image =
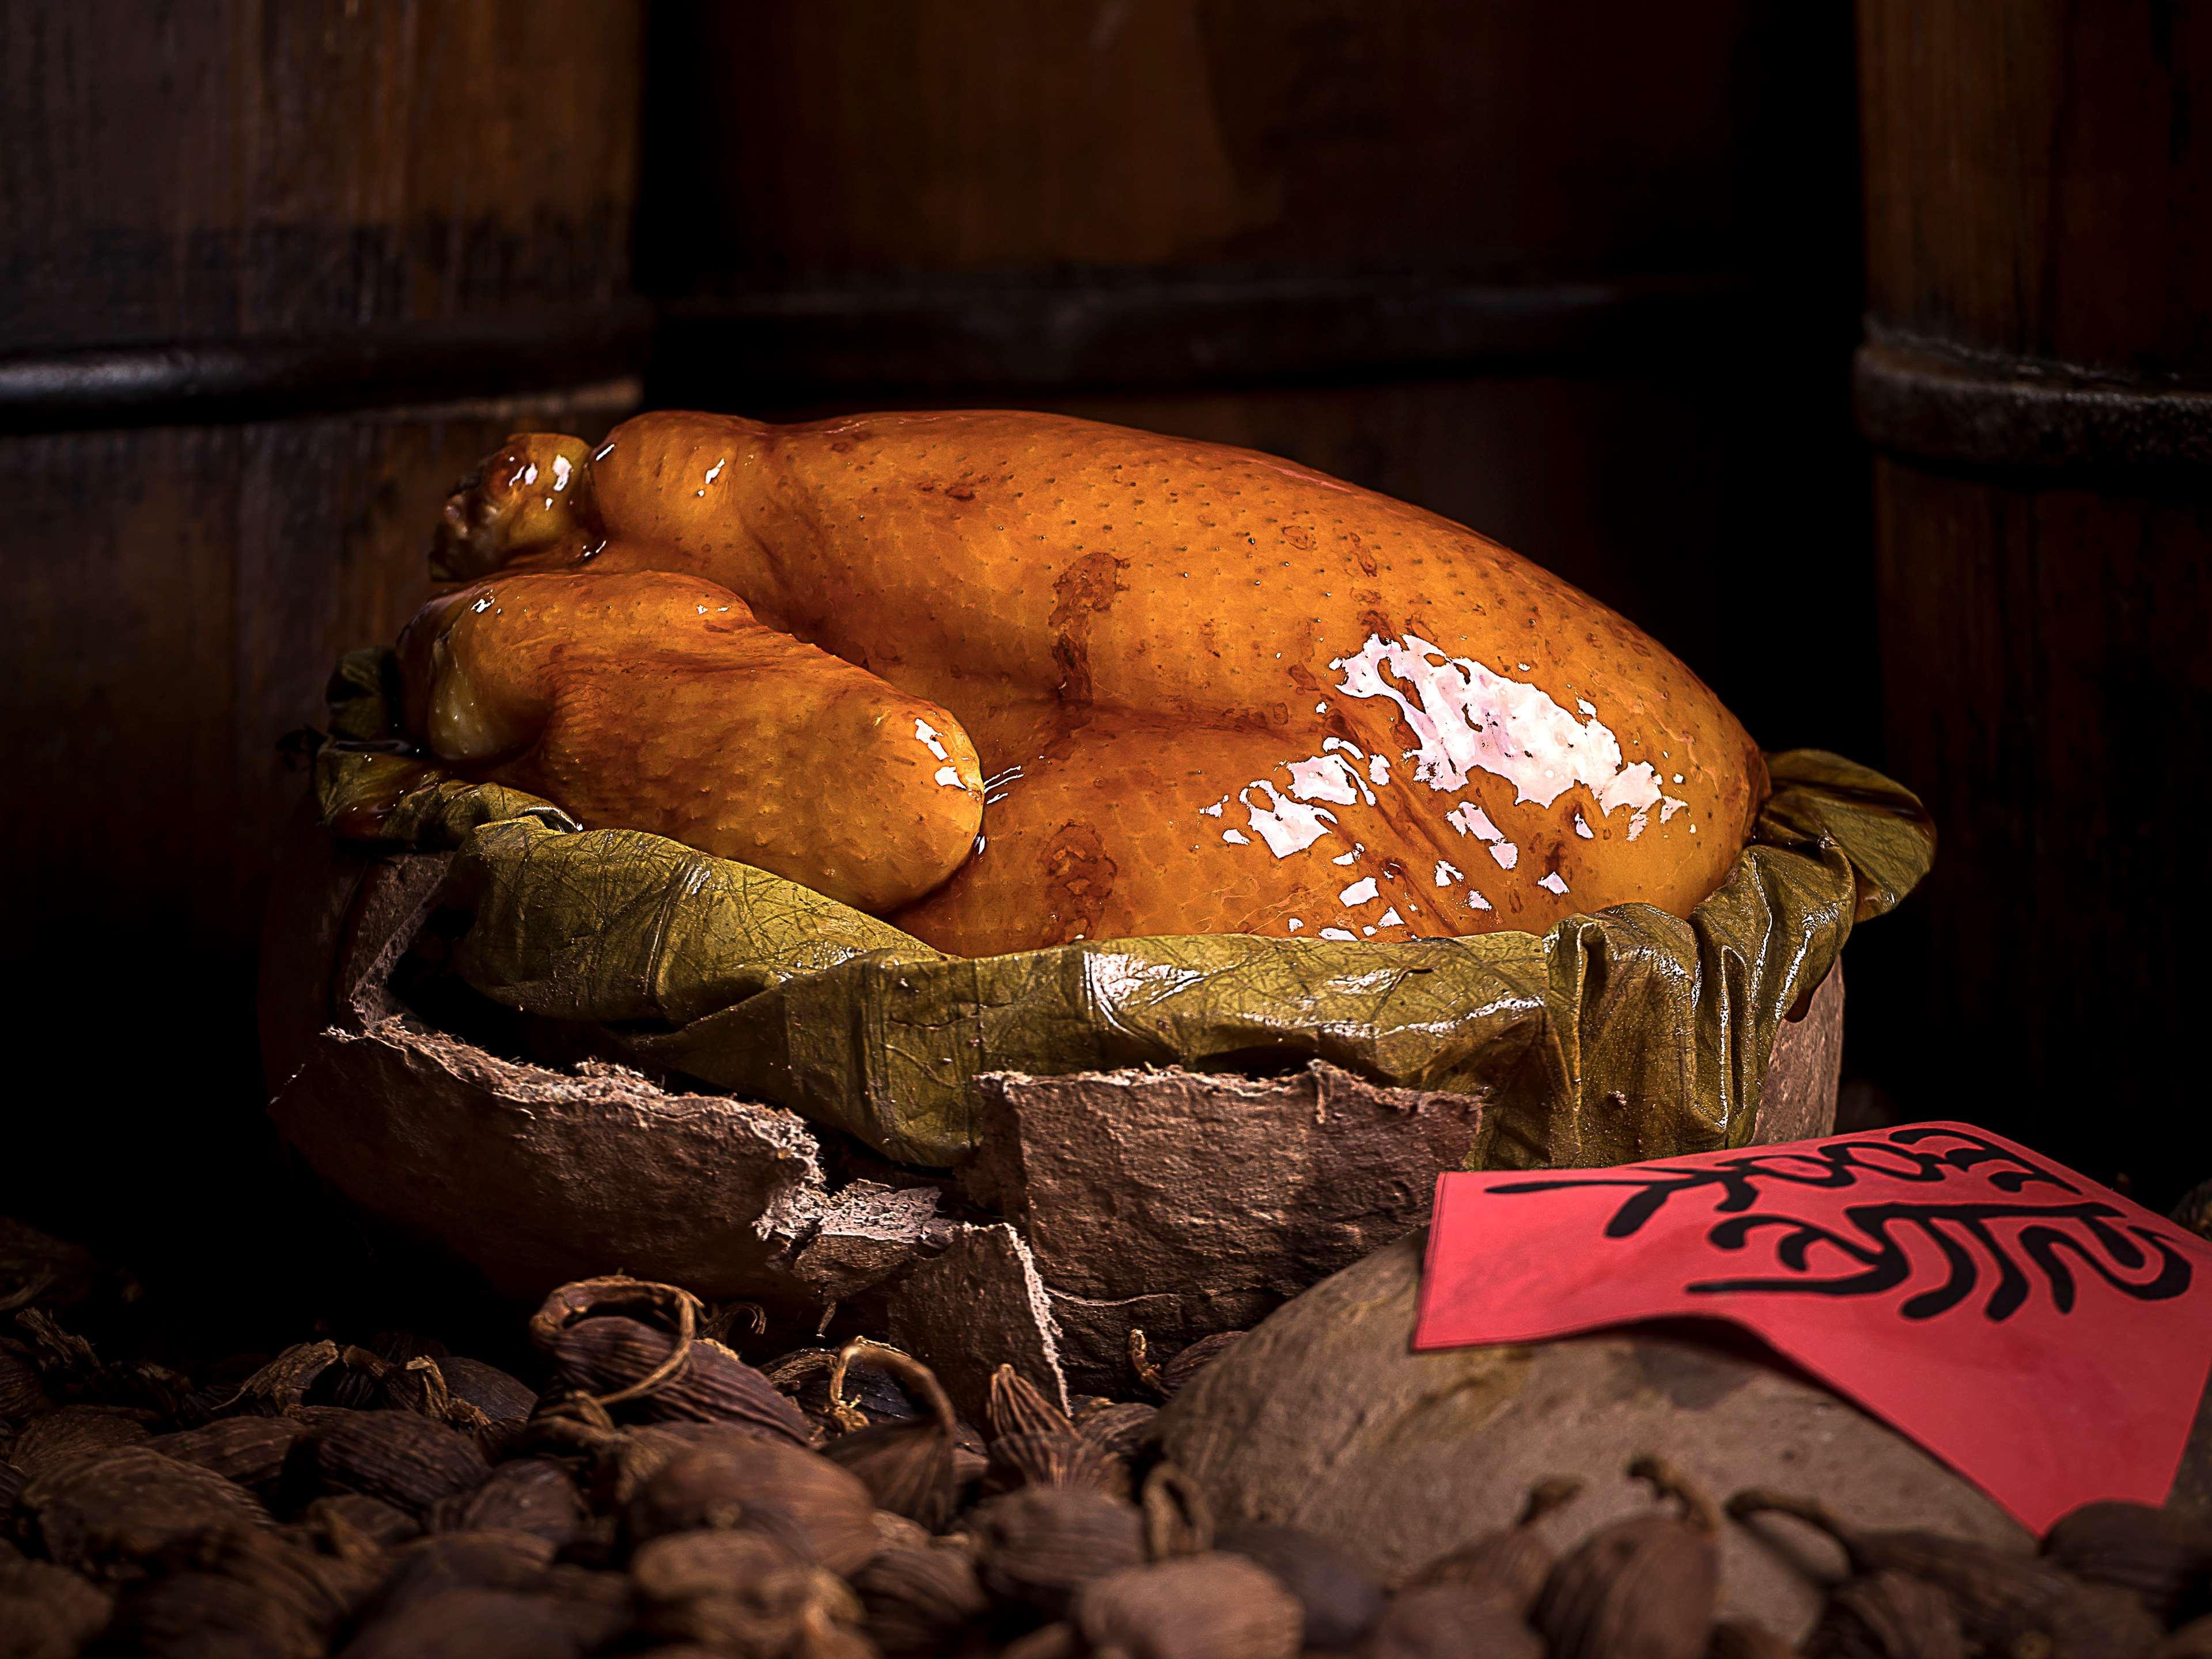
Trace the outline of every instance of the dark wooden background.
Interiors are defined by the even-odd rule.
[[[2148,0],[2079,14],[2051,0],[1863,0],[1859,14],[1771,0],[1456,5],[1437,0],[703,0],[155,5],[148,0],[25,0],[0,14],[0,454],[17,504],[0,650],[11,791],[0,852],[22,896],[4,943],[24,1086],[9,1091],[0,1201],[81,1235],[214,1247],[275,1225],[256,1195],[279,1169],[262,1125],[252,1023],[253,943],[274,842],[301,787],[280,752],[340,648],[389,635],[420,592],[422,547],[444,490],[510,427],[600,428],[642,399],[785,416],[884,404],[1024,404],[1259,446],[1419,502],[1494,533],[1643,623],[1690,660],[1769,745],[1821,744],[1885,765],[1933,801],[1948,842],[1930,892],[1853,944],[1851,1068],[1868,1109],[1970,1115],[2153,1183],[2212,1171],[2212,1148],[2179,1101],[2205,688],[2206,458],[2187,448],[2212,313],[2206,186],[2207,19]],[[2137,393],[2135,448],[2099,427],[2054,459],[2047,396],[2074,384],[2060,363]],[[1971,385],[1913,369],[1929,352],[1972,356]],[[2126,1103],[2088,1120],[2070,1103],[2103,1086]]]

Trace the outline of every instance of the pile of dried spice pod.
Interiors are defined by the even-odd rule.
[[[2009,1554],[1926,1532],[1857,1533],[1801,1495],[1747,1491],[1717,1504],[1653,1455],[1622,1474],[1649,1485],[1650,1506],[1555,1552],[1528,1522],[1575,1499],[1567,1480],[1530,1492],[1522,1525],[1472,1539],[1398,1583],[1378,1583],[1340,1540],[1275,1526],[1219,1524],[1148,1434],[1157,1404],[1236,1339],[1215,1338],[1146,1372],[1154,1399],[1054,1405],[1009,1365],[992,1377],[983,1422],[963,1421],[926,1366],[865,1338],[747,1364],[725,1339],[747,1310],[706,1310],[679,1288],[613,1277],[562,1286],[529,1322],[531,1361],[504,1369],[394,1331],[353,1346],[331,1337],[185,1370],[102,1353],[42,1304],[37,1283],[0,1298],[0,1659],[131,1654],[367,1659],[735,1656],[738,1659],[915,1659],[930,1655],[1116,1659],[1285,1659],[1334,1653],[1383,1659],[1700,1659],[1787,1654],[1926,1659],[2212,1655],[2212,1535],[2161,1510],[2094,1504],[2060,1522],[2035,1555]],[[1803,1647],[1717,1615],[1720,1529],[1777,1520],[1831,1534],[1850,1564]]]

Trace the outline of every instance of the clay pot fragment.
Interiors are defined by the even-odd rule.
[[[1385,1595],[1372,1574],[1345,1548],[1316,1534],[1292,1527],[1247,1524],[1220,1533],[1214,1546],[1218,1551],[1250,1559],[1272,1574],[1298,1601],[1303,1611],[1306,1646],[1325,1650],[1351,1650],[1367,1636],[1382,1613]]]
[[[863,1628],[888,1659],[925,1659],[955,1649],[959,1634],[983,1619],[990,1607],[973,1559],[966,1551],[939,1547],[884,1549],[853,1576],[852,1584],[863,1608]]]
[[[641,1485],[624,1512],[625,1528],[635,1545],[674,1533],[714,1528],[736,1528],[766,1534],[804,1560],[842,1575],[857,1569],[875,1553],[874,1503],[866,1486],[854,1474],[819,1455],[775,1442],[733,1439],[715,1449],[692,1450],[672,1459]]]
[[[1075,1590],[1070,1620],[1093,1652],[1128,1655],[1130,1659],[1294,1659],[1300,1650],[1304,1617],[1297,1600],[1264,1568],[1245,1557],[1208,1553],[1136,1566],[1091,1579]]]
[[[441,1499],[475,1491],[489,1478],[490,1467],[471,1437],[411,1412],[386,1409],[350,1412],[309,1433],[294,1452],[290,1466],[318,1492],[356,1492],[381,1499],[419,1516]]]
[[[986,1500],[971,1512],[968,1524],[975,1544],[980,1579],[988,1592],[1057,1618],[1066,1612],[1075,1589],[1090,1580],[1142,1562],[1146,1557],[1143,1518],[1135,1506],[1092,1489],[1032,1487]]]
[[[885,1291],[885,1322],[891,1342],[927,1364],[958,1409],[972,1419],[987,1417],[992,1377],[1000,1364],[1012,1364],[1053,1407],[1066,1412],[1066,1389],[1052,1301],[1027,1244],[1013,1226],[995,1224],[959,1228],[939,1255],[919,1264]]]
[[[222,1526],[258,1527],[268,1524],[267,1512],[250,1492],[212,1471],[180,1462],[139,1447],[130,1447],[70,1461],[34,1477],[27,1484],[21,1500],[50,1559],[95,1577],[131,1576],[140,1562],[186,1537]]]
[[[2084,1504],[2056,1521],[2041,1542],[2043,1559],[2080,1578],[2133,1592],[2163,1625],[2174,1626],[2204,1610],[2212,1599],[2212,1528],[2189,1517],[2142,1504],[2110,1500]]]
[[[1939,1587],[1899,1572],[1881,1572],[1850,1579],[1831,1594],[1820,1620],[1804,1647],[1808,1659],[1964,1659],[1966,1649],[1958,1615],[1948,1595]]]

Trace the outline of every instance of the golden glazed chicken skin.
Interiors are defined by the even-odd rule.
[[[959,954],[990,954],[1092,938],[1212,931],[1373,941],[1547,927],[1567,915],[1638,900],[1682,916],[1720,883],[1742,846],[1767,785],[1757,747],[1689,670],[1630,623],[1521,557],[1449,520],[1261,453],[1042,414],[951,411],[881,414],[781,428],[731,416],[660,412],[622,425],[598,450],[557,434],[518,436],[448,503],[433,562],[455,585],[416,617],[401,642],[410,730],[453,770],[543,793],[589,824],[644,828],[803,882]]]

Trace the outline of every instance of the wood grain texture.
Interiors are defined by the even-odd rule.
[[[1870,307],[1886,323],[1987,350],[2160,376],[2212,374],[2212,137],[2202,113],[2212,68],[2212,11],[2161,0],[2082,6],[2059,0],[1863,0],[1858,8]]]
[[[168,1254],[258,1224],[237,1194],[274,1188],[252,1043],[253,949],[275,836],[300,787],[276,747],[287,730],[319,719],[320,686],[337,651],[388,636],[421,595],[427,534],[453,481],[516,427],[604,428],[635,401],[636,384],[555,363],[526,398],[399,404],[365,376],[356,406],[300,419],[78,428],[0,436],[15,514],[0,632],[0,710],[24,808],[8,813],[0,855],[34,872],[3,958],[47,1044],[32,1096],[126,1047],[164,1085],[118,1095],[96,1113],[30,1112],[0,1171],[0,1197],[98,1237]],[[30,0],[0,21],[0,354],[18,362],[140,344],[193,351],[504,325],[538,308],[580,316],[628,293],[641,9],[632,0],[262,3],[251,0],[165,8],[125,0]]]
[[[1924,797],[1944,840],[1932,876],[1916,902],[1917,977],[1895,989],[1918,1000],[1928,1041],[1900,1082],[1914,1108],[1984,1120],[2095,1175],[2131,1174],[2146,1201],[2162,1205],[2212,1169],[2212,1128],[2194,1109],[2193,1035],[2202,1021],[2195,975],[2203,862],[2191,829],[2212,804],[2196,757],[2212,744],[2212,664],[2203,621],[2212,611],[2212,520],[2201,502],[2117,498],[2081,489],[2023,491],[1883,461],[1875,472],[1891,769]]]
[[[628,219],[635,188],[639,7],[586,0],[401,0],[367,6],[352,0],[227,0],[159,9],[136,0],[29,0],[0,18],[0,349],[344,331],[381,322],[440,318],[527,304],[615,300],[628,286]]]
[[[888,9],[861,0],[777,0],[737,9],[699,0],[655,8],[655,64],[674,116],[647,177],[647,282],[675,291],[844,274],[1236,262],[1290,267],[1646,268],[1711,262],[1715,245],[1745,237],[1757,167],[1747,136],[1761,118],[1762,65],[1744,49],[1773,24],[1741,0],[1656,9],[1615,1],[1566,12],[1528,3],[1451,8],[1406,0],[1119,0],[1040,6],[1017,0],[920,0]]]
[[[1863,466],[1851,447],[1845,380],[1859,307],[1850,21],[1842,13],[1708,0],[1674,8],[1435,7],[1420,0],[1109,0],[1050,8],[928,0],[897,9],[780,0],[740,10],[677,0],[653,10],[638,268],[672,319],[648,380],[648,398],[781,420],[896,406],[1039,407],[1260,447],[1441,512],[1499,538],[1632,617],[1686,659],[1771,747],[1810,743],[1867,756],[1879,740]],[[1478,283],[1489,306],[1530,295],[1528,326],[1483,331],[1478,347],[1440,327],[1425,361],[1384,324],[1362,332],[1346,317],[1457,283]],[[1289,295],[1334,295],[1325,328],[1264,327]],[[1540,302],[1588,290],[1622,302],[1564,333]],[[1647,307],[1645,282],[1678,277],[1697,303]],[[1807,612],[1817,612],[1820,673],[1808,673]],[[771,347],[761,339],[783,315],[805,322]],[[821,389],[800,387],[810,338]]]
[[[2194,1109],[2189,1042],[2200,1018],[2190,968],[2202,862],[2191,828],[2212,805],[2197,756],[2212,738],[2212,662],[2203,636],[2212,603],[2212,522],[2202,465],[2170,419],[2151,467],[2140,439],[2077,442],[2065,466],[2035,468],[1972,425],[1990,412],[1970,398],[1954,400],[1955,434],[1936,430],[1947,405],[1924,398],[1911,410],[1931,459],[1883,459],[1875,468],[1875,521],[1889,771],[1925,797],[1944,839],[1932,878],[1854,979],[1870,1029],[1895,1034],[1875,1069],[1910,1112],[1984,1120],[2104,1178],[2130,1176],[2145,1201],[2163,1205],[2212,1168],[2212,1133]],[[1878,340],[1917,340],[2002,381],[2112,390],[2142,403],[2212,381],[2212,142],[2200,115],[2212,87],[2212,13],[2146,0],[2094,8],[2012,0],[1863,0],[1859,9],[1870,301]],[[2068,440],[2056,410],[2045,439]]]
[[[58,1206],[65,1190],[87,1215],[106,1215],[169,1166],[198,1179],[236,1179],[258,1137],[252,1012],[255,948],[277,835],[306,785],[279,745],[287,732],[322,721],[322,687],[339,652],[392,635],[424,592],[426,530],[454,480],[514,428],[603,428],[635,402],[635,384],[509,403],[222,427],[177,427],[0,439],[19,512],[0,635],[0,713],[23,809],[9,813],[0,844],[16,867],[33,872],[4,951],[11,979],[32,988],[27,1009],[54,1043],[49,1062],[64,1072],[112,1041],[118,1021],[197,1097],[228,1101],[213,1117],[185,1112],[171,1093],[121,1099],[97,1123],[64,1114],[33,1116],[6,1184]],[[95,1153],[118,1134],[143,1138],[144,1156],[119,1170]]]

